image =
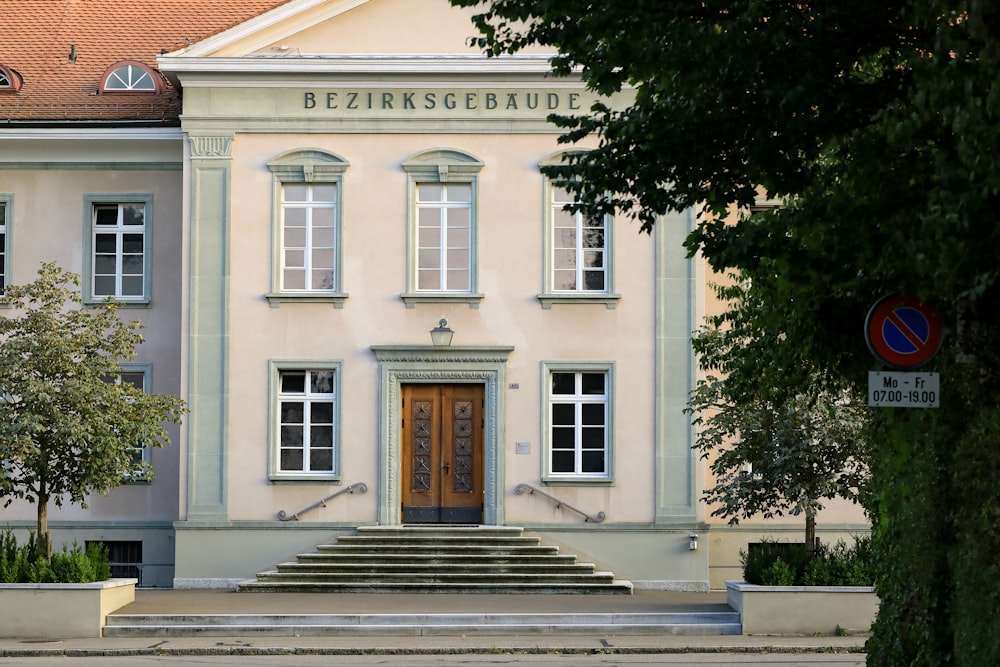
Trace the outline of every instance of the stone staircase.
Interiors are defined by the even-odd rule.
[[[472,636],[616,635],[691,636],[737,635],[742,633],[739,614],[730,610],[680,613],[621,612],[595,613],[431,613],[409,614],[155,614],[148,615],[120,614],[108,615],[103,637],[362,637]]]
[[[426,593],[632,594],[632,582],[615,579],[613,573],[597,571],[593,563],[578,563],[575,555],[559,554],[558,547],[541,545],[539,537],[524,536],[522,528],[489,526],[435,526],[378,526],[358,527],[356,534],[339,536],[334,543],[318,545],[317,552],[297,555],[297,561],[279,564],[277,570],[258,573],[257,579],[239,584],[239,592]]]

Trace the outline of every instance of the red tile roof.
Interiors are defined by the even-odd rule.
[[[24,82],[19,92],[0,92],[0,128],[8,121],[50,122],[55,121],[176,121],[180,112],[180,100],[177,92],[165,79],[166,91],[159,95],[121,94],[98,94],[100,79],[108,67],[122,60],[136,60],[155,70],[157,55],[179,49],[246,21],[288,1],[286,0],[0,0],[0,64],[20,74]]]

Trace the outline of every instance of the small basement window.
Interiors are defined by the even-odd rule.
[[[163,91],[162,79],[158,73],[145,65],[136,61],[122,61],[108,68],[103,75],[101,82],[100,93],[158,93]]]
[[[102,544],[107,548],[109,561],[111,568],[111,576],[117,578],[133,578],[138,579],[138,586],[142,587],[142,566],[143,562],[142,551],[142,541],[118,541],[100,540],[92,541],[88,540],[85,547],[89,548],[93,543]]]

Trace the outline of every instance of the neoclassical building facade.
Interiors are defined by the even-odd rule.
[[[624,219],[589,219],[562,209],[571,200],[539,170],[588,145],[562,145],[548,115],[585,111],[595,99],[579,79],[550,77],[547,52],[488,59],[466,44],[473,31],[469,15],[441,0],[293,0],[243,3],[236,16],[216,7],[212,25],[166,38],[149,34],[113,53],[73,45],[76,62],[100,52],[107,62],[93,68],[94,101],[137,118],[69,118],[89,112],[66,102],[60,118],[42,117],[43,101],[25,112],[32,68],[19,68],[16,53],[0,48],[1,108],[12,121],[0,129],[0,217],[5,281],[28,282],[40,260],[55,260],[82,274],[85,300],[116,296],[146,328],[146,341],[129,367],[151,391],[178,393],[191,409],[169,446],[149,453],[158,475],[151,482],[127,484],[83,509],[67,507],[52,514],[56,538],[128,544],[145,586],[224,587],[362,524],[447,523],[520,526],[592,558],[640,587],[706,590],[738,575],[738,550],[764,533],[798,532],[799,525],[751,522],[734,529],[717,522],[700,500],[706,467],[691,450],[693,431],[683,409],[697,373],[689,338],[711,304],[704,266],[686,258],[682,244],[695,212],[666,216],[648,236]],[[864,528],[859,511],[835,506],[824,521],[836,533]],[[30,525],[31,506],[14,504],[4,512],[7,524],[20,529]]]

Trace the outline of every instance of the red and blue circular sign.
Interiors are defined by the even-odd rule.
[[[934,311],[917,299],[898,295],[891,295],[879,300],[869,311],[865,325],[865,335],[868,346],[874,356],[888,365],[902,369],[914,369],[926,364],[938,353],[942,339],[942,330],[940,321]]]

